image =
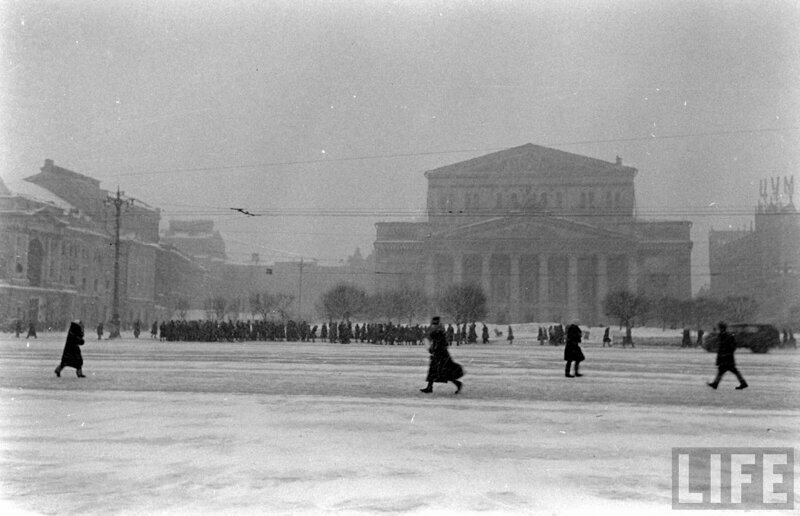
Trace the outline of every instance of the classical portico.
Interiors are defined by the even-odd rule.
[[[638,259],[636,242],[626,235],[588,228],[570,221],[536,216],[500,218],[431,236],[425,247],[426,293],[433,298],[449,285],[469,282],[480,285],[487,295],[493,312],[499,320],[520,321],[560,321],[571,320],[594,321],[601,319],[603,312],[602,302],[610,290],[635,289],[635,265]]]
[[[654,297],[669,295],[680,299],[690,297],[690,223],[683,221],[643,221],[635,218],[633,179],[637,170],[623,165],[618,157],[614,164],[530,144],[425,172],[428,182],[428,223],[378,223],[375,250],[378,289],[391,289],[403,284],[421,288],[433,299],[450,284],[471,283],[481,286],[489,301],[489,319],[497,323],[535,321],[606,323],[603,304],[608,293],[619,290],[644,293]]]

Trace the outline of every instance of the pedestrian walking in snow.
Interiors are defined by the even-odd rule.
[[[711,382],[706,384],[716,390],[724,373],[730,371],[736,376],[740,383],[735,389],[742,390],[749,386],[735,365],[734,353],[736,349],[737,344],[733,335],[727,332],[727,324],[721,320],[718,324],[718,333],[717,337],[718,347],[716,362],[718,369],[717,377]]]
[[[458,394],[462,388],[462,382],[458,380],[464,375],[463,369],[458,363],[454,362],[449,354],[445,330],[441,324],[440,317],[437,316],[432,318],[431,325],[428,336],[431,343],[429,348],[430,358],[430,362],[428,374],[426,379],[428,383],[427,387],[419,390],[424,393],[429,393],[433,392],[433,383],[442,383],[453,382],[456,386],[455,394]]]
[[[566,361],[565,372],[565,377],[580,377],[584,375],[579,373],[579,365],[585,358],[580,346],[582,338],[582,332],[577,324],[570,324],[566,330],[566,342],[564,354],[564,360]],[[574,375],[570,374],[571,370],[571,364],[575,362]]]
[[[83,360],[80,348],[84,343],[84,332],[80,322],[71,322],[60,364],[54,371],[58,378],[62,370],[66,367],[72,367],[76,369],[78,378],[84,378],[85,376],[82,371]]]

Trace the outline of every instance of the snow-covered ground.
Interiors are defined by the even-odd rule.
[[[514,345],[496,337],[493,344],[453,347],[451,353],[466,369],[464,392],[455,397],[452,385],[435,384],[433,395],[421,394],[429,356],[425,347],[281,343],[164,343],[148,340],[88,341],[83,350],[87,379],[78,379],[70,368],[58,378],[52,373],[60,358],[64,334],[49,334],[32,341],[0,334],[0,511],[39,514],[323,514],[328,513],[481,514],[665,514],[671,512],[671,448],[693,446],[795,446],[800,439],[800,354],[779,349],[763,356],[740,350],[736,358],[751,388],[735,392],[736,379],[728,375],[717,392],[705,386],[715,373],[714,356],[701,350],[672,347],[601,348],[599,329],[590,329],[582,378],[563,377],[563,348],[535,343],[536,328],[514,327]],[[652,334],[680,336],[679,329]]]

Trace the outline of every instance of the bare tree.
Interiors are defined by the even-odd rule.
[[[222,320],[225,314],[227,305],[227,300],[223,297],[218,296],[206,299],[204,303],[204,308],[209,319]]]
[[[390,319],[395,316],[396,311],[394,305],[394,298],[393,291],[382,290],[368,297],[364,315],[373,321],[384,319]],[[324,309],[320,307],[317,311],[324,312]]]
[[[359,287],[349,284],[341,283],[324,293],[320,300],[318,308],[322,316],[330,320],[337,320],[346,319],[363,313],[366,307],[367,297],[365,291]]]
[[[437,300],[437,304],[440,310],[445,314],[449,316],[458,324],[470,322],[474,322],[485,319],[488,312],[487,307],[487,298],[481,287],[473,283],[467,283],[465,284],[455,284],[448,287]]]
[[[229,319],[229,320],[234,321],[238,320],[242,307],[242,303],[239,298],[235,298],[227,304],[225,312]]]
[[[273,295],[267,295],[266,299],[267,307],[270,313],[275,313],[283,320],[289,319],[291,308],[294,302],[294,296],[283,293],[278,293]]]
[[[752,298],[745,296],[729,296],[723,299],[722,303],[725,309],[725,315],[727,319],[736,322],[743,322],[752,320],[756,315],[758,311],[758,303]]]
[[[369,316],[373,318],[396,318],[404,320],[411,324],[418,315],[425,313],[428,309],[429,301],[424,292],[420,289],[402,285],[399,289],[379,292],[369,298],[366,311]]]
[[[668,296],[664,296],[655,303],[653,305],[653,314],[661,323],[663,331],[669,326],[671,328],[676,328],[681,318],[680,304],[681,302],[676,298]]]
[[[633,345],[631,330],[634,323],[635,319],[645,315],[649,309],[649,302],[644,296],[624,290],[609,293],[605,300],[605,314],[617,318],[621,326],[624,325],[626,329],[626,334],[623,341],[623,345],[628,344]]]
[[[181,319],[185,321],[190,307],[190,303],[188,299],[182,296],[178,296],[175,302],[175,307],[178,314]]]

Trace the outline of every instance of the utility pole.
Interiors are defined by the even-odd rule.
[[[103,204],[115,206],[115,234],[114,247],[115,251],[114,268],[114,277],[112,307],[112,326],[109,337],[111,339],[120,337],[119,291],[119,282],[120,266],[119,262],[120,254],[120,237],[121,215],[122,207],[126,205],[133,206],[133,199],[123,200],[121,196],[125,193],[120,191],[118,186],[116,197],[110,197],[105,200]]]
[[[299,276],[298,297],[298,301],[297,316],[300,320],[301,309],[302,291],[302,276],[304,264],[302,255],[299,266]]]

